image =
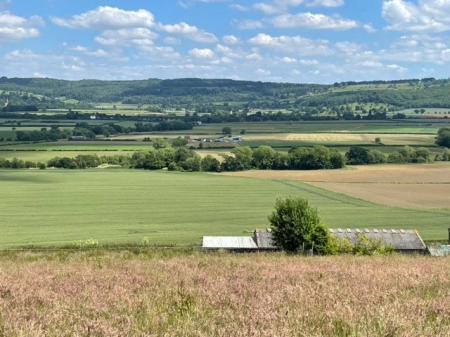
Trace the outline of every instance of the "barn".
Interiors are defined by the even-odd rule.
[[[386,247],[391,247],[397,252],[408,254],[425,254],[428,252],[427,247],[417,231],[413,230],[381,229],[330,229],[331,235],[342,240],[347,240],[352,244],[356,244],[362,235],[372,241],[375,241]],[[207,236],[203,237],[203,248],[206,250],[221,250],[249,252],[254,251],[275,251],[279,249],[273,244],[272,233],[265,231],[255,231],[252,236],[244,237],[217,237]]]

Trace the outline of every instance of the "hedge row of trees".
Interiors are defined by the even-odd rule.
[[[72,136],[83,137],[87,139],[94,139],[100,135],[107,137],[111,135],[132,133],[137,132],[168,131],[190,130],[194,127],[192,123],[177,120],[171,121],[162,121],[158,123],[136,123],[134,127],[125,127],[117,124],[111,123],[100,125],[93,125],[86,122],[78,123],[75,126],[74,130],[62,129],[55,126],[48,129],[43,127],[41,130],[25,131],[16,131],[16,140],[25,142],[56,141],[62,139],[66,139]]]
[[[103,164],[114,165],[126,168],[153,170],[167,169],[173,171],[186,171],[190,172],[201,171],[209,172],[240,171],[253,169],[266,170],[305,170],[336,169],[343,168],[346,164],[357,165],[365,165],[385,163],[426,163],[434,160],[445,161],[450,161],[450,150],[446,150],[435,157],[426,149],[406,147],[397,152],[387,155],[375,150],[370,150],[360,147],[352,147],[344,156],[337,151],[323,146],[318,146],[311,148],[295,148],[287,153],[275,151],[270,146],[261,146],[254,150],[249,147],[238,147],[233,149],[231,155],[224,155],[222,161],[211,155],[202,158],[195,151],[184,146],[170,147],[166,143],[164,147],[154,148],[147,151],[135,152],[132,156],[120,155],[107,156],[87,155],[79,155],[75,158],[63,157],[56,157],[45,163],[37,163],[16,159],[10,160],[0,159],[0,168],[10,168],[14,169],[27,168],[42,168],[51,167],[69,169],[79,169],[94,168]]]
[[[352,147],[346,154],[347,163],[353,165],[364,165],[390,163],[427,163],[435,161],[448,161],[449,156],[448,151],[444,151],[442,154],[434,155],[426,148],[413,148],[406,145],[404,148],[398,151],[387,154],[381,152],[377,150],[372,150],[362,147]]]

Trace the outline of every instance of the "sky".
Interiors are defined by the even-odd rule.
[[[65,79],[87,79],[124,80],[154,78],[226,78],[247,80],[304,83],[331,83],[345,81],[388,80],[431,77],[447,79],[450,75],[450,0],[125,0],[0,0],[0,75],[10,77],[47,77]]]

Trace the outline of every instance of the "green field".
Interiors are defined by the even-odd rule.
[[[233,123],[211,124],[205,124],[201,126],[195,127],[191,133],[196,134],[217,134],[221,133],[224,126],[231,126],[235,134],[244,128],[247,133],[312,133],[335,132],[364,133],[392,133],[396,134],[400,133],[423,134],[436,134],[439,128],[449,126],[449,123],[443,122],[419,121],[348,121],[326,122],[269,122],[247,123]]]
[[[41,171],[15,171],[1,170],[0,175],[0,233],[0,248],[8,248],[29,245],[55,246],[69,244],[77,240],[96,239],[105,244],[134,243],[140,242],[145,238],[153,245],[200,245],[202,235],[243,235],[256,228],[266,228],[268,224],[267,218],[277,197],[288,196],[301,196],[309,199],[319,210],[324,222],[333,227],[385,228],[390,227],[419,229],[424,239],[446,239],[450,211],[409,210],[379,206],[300,183],[267,181],[203,174],[110,170],[64,171],[55,170]]]

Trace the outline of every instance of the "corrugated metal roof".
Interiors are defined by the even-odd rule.
[[[387,247],[392,247],[398,251],[424,251],[428,249],[417,231],[413,230],[406,230],[384,229],[380,230],[374,229],[371,230],[367,229],[330,229],[331,235],[339,239],[345,239],[349,240],[351,244],[356,244],[360,235],[367,237],[369,240],[378,241],[383,245]],[[274,250],[278,248],[273,244],[272,233],[268,232],[260,232],[256,231],[253,237],[209,237],[207,236],[203,238],[203,248],[208,249],[243,250]]]
[[[268,232],[266,232],[256,231],[254,235],[254,240],[256,244],[259,249],[268,249],[273,250],[271,249],[276,249],[275,245],[273,244],[272,233]]]
[[[444,245],[440,246],[434,246],[428,247],[430,254],[435,257],[441,257],[450,256],[450,245]]]
[[[203,248],[208,249],[220,249],[235,250],[233,249],[240,250],[257,250],[258,247],[252,237],[214,237],[204,236],[203,239]]]
[[[330,231],[332,235],[339,239],[346,239],[350,241],[350,243],[355,244],[358,242],[358,238],[362,235],[373,241],[379,241],[386,246],[392,247],[396,250],[426,250],[427,248],[417,231],[412,230],[378,229],[369,230],[367,229],[363,230],[357,229],[331,229]]]

